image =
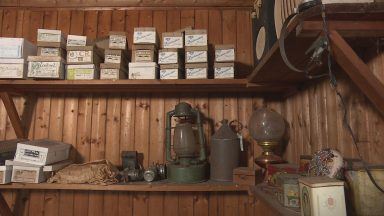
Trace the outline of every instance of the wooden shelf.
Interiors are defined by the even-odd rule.
[[[367,3],[363,4],[338,4],[326,5],[326,11],[329,30],[336,30],[344,37],[380,37],[384,36],[383,26],[384,6],[382,3]],[[322,30],[322,20],[320,16],[321,12],[320,6],[316,6],[300,14],[293,19],[287,29],[287,36],[285,40],[285,47],[287,56],[291,62],[298,68],[303,69],[310,56],[305,54],[306,51],[316,39]],[[250,83],[280,84],[287,83],[299,85],[308,80],[303,73],[298,73],[291,70],[286,66],[281,56],[278,41],[260,62],[249,76],[248,79]],[[311,72],[317,74],[326,70],[324,65]],[[353,45],[361,45],[363,40],[355,40]]]
[[[122,184],[107,185],[105,186],[101,185],[81,184],[58,184],[42,183],[38,184],[22,183],[13,183],[5,185],[0,185],[0,190],[9,189],[16,189],[57,190],[79,190],[102,191],[144,191],[148,192],[155,191],[160,192],[173,191],[190,192],[197,191],[201,192],[208,191],[242,191],[247,192],[250,188],[249,186],[245,186],[239,185],[229,182],[230,183],[215,182],[209,181],[201,183],[193,184],[182,184],[170,183],[166,181],[160,181],[151,183],[142,182]]]
[[[284,92],[294,89],[294,87],[287,85],[281,85],[249,84],[246,79],[202,79],[200,80],[75,80],[77,81],[69,80],[0,80],[0,91],[25,93],[32,92],[60,92],[64,93],[79,92],[97,93],[116,92],[234,92]]]

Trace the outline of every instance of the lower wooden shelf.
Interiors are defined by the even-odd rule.
[[[79,190],[102,191],[133,191],[156,192],[164,192],[168,191],[181,192],[195,192],[193,191],[202,192],[212,192],[216,191],[220,192],[231,191],[242,191],[247,192],[251,187],[242,185],[235,184],[231,182],[227,183],[209,181],[201,183],[193,184],[182,184],[170,183],[166,181],[159,181],[151,183],[141,182],[136,182],[123,184],[105,185],[77,184],[70,184],[42,183],[38,184],[24,183],[13,183],[4,185],[0,185],[0,190],[9,189],[15,189],[58,190]]]

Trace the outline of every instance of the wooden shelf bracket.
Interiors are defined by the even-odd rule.
[[[0,92],[0,96],[3,102],[7,112],[10,119],[10,121],[15,131],[17,138],[22,138],[20,139],[26,138],[25,130],[23,128],[21,120],[19,117],[16,107],[12,99],[12,96],[7,92]]]

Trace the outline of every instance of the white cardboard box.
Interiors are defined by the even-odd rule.
[[[234,63],[215,63],[214,68],[214,78],[217,79],[234,79],[235,75],[234,70]]]
[[[156,79],[157,77],[157,70],[158,68],[156,62],[150,62],[142,63],[136,62],[132,62],[130,63],[129,64],[129,79]]]
[[[188,63],[203,63],[208,62],[208,50],[207,46],[202,46],[204,47],[186,47],[185,52],[185,62]]]
[[[65,51],[64,49],[57,47],[38,47],[37,55],[40,56],[58,56],[64,58],[66,58]]]
[[[178,64],[169,64],[165,65],[160,65],[160,79],[179,79],[181,74],[180,73],[180,69]]]
[[[27,77],[27,64],[25,60],[23,59],[17,58],[19,59],[0,59],[0,79],[23,79]]]
[[[333,216],[346,216],[346,209],[344,191],[344,182],[339,180],[333,179],[326,177],[308,177],[306,178],[299,178],[300,192],[301,211],[301,215],[324,216],[322,215]]]
[[[157,40],[156,29],[153,27],[136,27],[135,29],[134,27],[133,43],[136,44],[157,44]]]
[[[184,41],[183,37],[184,37],[182,32],[164,32],[166,33],[162,33],[162,47],[166,49],[167,48],[183,48],[184,46]]]
[[[60,161],[56,163],[51,164],[43,166],[43,172],[54,172],[59,170],[73,163],[72,162],[71,160],[66,160],[64,161]],[[6,166],[21,166],[38,167],[42,167],[39,165],[35,165],[27,163],[15,161],[13,160],[6,160],[5,163]]]
[[[67,47],[67,63],[70,64],[98,64],[101,62],[101,58],[97,52],[96,48],[93,46],[88,46],[78,47],[74,46],[76,47]]]
[[[121,67],[121,64],[111,63],[103,63],[101,64],[100,65],[100,79],[114,80],[121,79],[126,79],[127,77],[127,71]]]
[[[94,64],[87,64],[83,65],[67,65],[67,69],[66,78],[68,80],[89,80],[98,79],[98,70],[95,66]]]
[[[186,64],[185,69],[186,67],[186,79],[207,79],[208,77],[208,64],[206,63],[195,63],[193,64]]]
[[[67,41],[66,45],[69,46],[86,46],[87,41],[87,37],[86,36],[74,35],[68,35],[67,40]]]
[[[61,142],[44,139],[40,140],[18,142],[14,161],[23,162],[42,166],[47,164],[51,164],[60,161],[67,160],[69,156],[70,146],[72,145]]]
[[[163,50],[159,50],[158,59],[158,63],[161,64],[177,64],[179,59],[178,52],[178,50],[176,49],[161,49]]]
[[[234,45],[216,45],[215,48],[215,62],[234,62],[235,60],[235,50]]]
[[[43,173],[43,168],[42,166],[38,167],[24,166],[13,166],[12,172],[12,176],[11,181],[13,182],[32,183],[40,183],[44,181],[45,181],[45,177]]]
[[[29,56],[28,59],[28,72],[27,76],[30,78],[53,79],[64,79],[65,75],[64,70],[64,65],[65,61],[61,57],[49,56]]]
[[[37,49],[35,45],[23,38],[12,38],[0,37],[0,58],[10,58],[14,59],[17,58],[21,58],[25,59],[30,55],[36,55]]]
[[[6,184],[11,182],[12,170],[12,166],[8,166],[7,165],[3,166],[0,166],[0,184]]]
[[[42,29],[38,29],[37,40],[37,44],[38,46],[53,47],[65,47],[66,41],[66,39],[61,30]]]
[[[185,33],[185,45],[186,47],[191,46],[206,46],[208,45],[207,40],[208,42],[207,34],[207,30],[203,29],[196,29],[194,30],[186,30]]]
[[[126,33],[124,32],[110,32],[109,35],[109,49],[116,49],[125,50],[127,48],[127,44]]]

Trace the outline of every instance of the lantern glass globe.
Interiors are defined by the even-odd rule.
[[[285,129],[286,129],[284,120],[282,116],[278,113],[270,109],[264,107],[260,108],[253,112],[249,122],[249,130],[252,137],[258,142],[279,142],[283,137],[285,133]]]

